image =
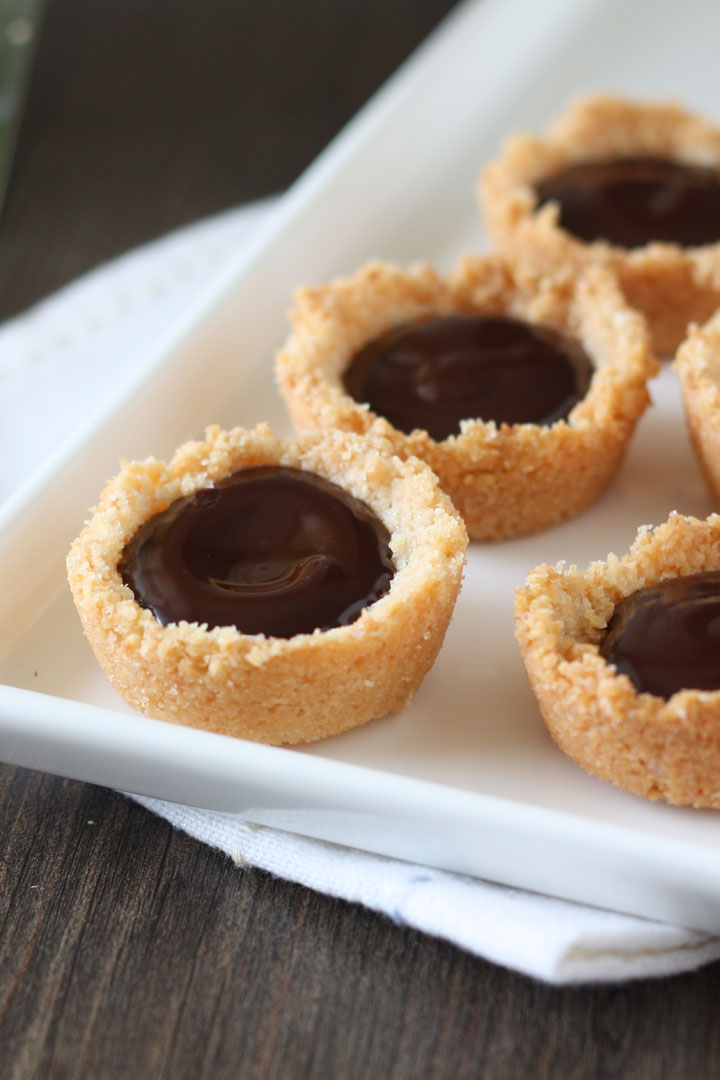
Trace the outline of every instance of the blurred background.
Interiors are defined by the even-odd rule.
[[[0,227],[0,319],[11,315],[92,266],[181,225],[248,200],[284,190],[454,4],[449,0],[397,0],[391,5],[372,0],[263,0],[123,0],[117,3],[76,0],[3,0],[0,10],[7,61],[0,72],[5,83],[12,79],[18,56],[35,55]],[[35,43],[22,27],[37,18]]]

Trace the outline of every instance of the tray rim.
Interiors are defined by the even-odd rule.
[[[286,227],[325,184],[348,153],[357,153],[365,136],[382,120],[394,101],[412,94],[414,78],[425,75],[426,57],[436,57],[462,31],[470,12],[475,18],[480,7],[491,20],[508,0],[465,0],[378,93],[282,199],[242,253],[213,280],[162,341],[153,344],[146,361],[122,396],[100,413],[66,445],[61,456],[38,472],[0,506],[0,549],[7,546],[14,530],[100,429],[132,399],[163,363],[172,363],[172,350],[200,325],[239,276],[251,272],[255,259],[281,238]],[[506,833],[528,832],[527,809],[532,808],[530,834],[562,833],[567,841],[590,843],[637,857],[639,844],[645,849],[641,860],[647,868],[667,864],[669,855],[695,888],[711,887],[716,898],[720,895],[720,871],[706,865],[708,846],[646,835],[640,830],[599,821],[577,814],[459,788],[340,761],[296,755],[295,751],[229,740],[244,747],[237,755],[235,783],[252,779],[253,767],[268,762],[288,779],[289,789],[315,796],[318,779],[340,777],[336,787],[360,792],[370,779],[391,779],[396,790],[385,806],[401,817],[400,794],[408,797],[408,806],[418,807],[430,794],[439,802],[461,804],[469,817],[504,823]],[[92,705],[53,697],[48,711],[48,695],[3,684],[0,688],[0,718],[7,736],[21,740],[29,722],[52,720],[74,707],[87,721],[87,731],[101,717],[119,718],[126,731],[138,721],[144,732],[149,724],[167,740],[167,725],[144,718],[131,717]],[[185,729],[173,729],[183,733],[177,743],[191,741],[198,749],[206,739],[209,747],[228,737]],[[24,750],[16,755],[11,746],[0,753],[10,763],[35,767]],[[570,0],[554,0],[559,8],[571,9]],[[328,839],[327,829],[319,825],[315,835]],[[708,928],[720,930],[720,916]],[[517,884],[531,887],[521,873]],[[92,776],[80,775],[75,778],[93,781]],[[75,744],[73,737],[67,738],[68,749]],[[61,775],[73,776],[66,767]],[[529,0],[515,0],[521,7]],[[588,899],[578,893],[574,899]],[[566,887],[560,895],[570,895]]]

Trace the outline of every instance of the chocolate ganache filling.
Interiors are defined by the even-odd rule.
[[[344,388],[357,402],[364,402],[406,435],[416,429],[425,429],[437,442],[459,433],[461,420],[474,419],[510,424],[525,423],[548,425],[566,417],[576,403],[584,397],[593,373],[593,365],[584,350],[555,330],[508,317],[453,315],[396,327],[364,347],[353,357],[344,375]]]
[[[578,162],[536,184],[539,207],[553,199],[560,205],[560,226],[578,238],[590,242],[601,239],[626,248],[643,246],[653,241],[671,242],[684,246],[698,246],[720,241],[720,172],[712,168],[649,156]]]
[[[706,572],[661,582],[638,590],[617,605],[600,646],[600,654],[630,679],[638,691],[651,693],[666,699],[681,689],[720,690],[720,572]]]
[[[387,593],[395,570],[389,545],[389,532],[367,505],[324,478],[301,470],[276,465],[246,468],[213,486],[182,498],[144,524],[124,549],[118,570],[140,605],[150,609],[162,625],[182,620],[215,626],[234,626],[243,633],[286,637],[353,623],[364,608]]]

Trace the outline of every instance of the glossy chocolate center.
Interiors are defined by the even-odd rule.
[[[619,159],[581,162],[572,165],[536,185],[539,206],[553,199],[560,204],[560,226],[577,237],[589,242],[601,239],[626,248],[642,246],[653,241],[666,241],[685,246],[697,246],[720,241],[720,173],[714,169],[655,157],[629,157]]]
[[[666,699],[681,689],[720,690],[720,572],[708,572],[665,581],[641,589],[617,604],[600,647],[601,655],[630,678],[637,690],[651,693]]]
[[[357,402],[364,402],[404,433],[423,428],[437,441],[459,432],[462,419],[479,419],[509,424],[524,423],[547,425],[565,417],[586,392],[593,373],[592,363],[582,349],[553,329],[510,318],[490,316],[447,316],[393,329],[364,347],[352,360],[344,376],[345,389]]]
[[[388,592],[394,571],[387,529],[364,503],[318,475],[279,466],[245,468],[216,485],[179,500],[144,524],[127,546],[118,567],[123,580],[132,589],[139,604],[151,610],[162,625],[185,621],[217,626],[235,626],[243,633],[283,637],[350,624],[367,606]]]

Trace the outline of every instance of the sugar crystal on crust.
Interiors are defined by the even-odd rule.
[[[720,309],[703,327],[691,326],[687,337],[681,345],[677,353],[674,366],[679,378],[688,430],[699,461],[716,499],[720,500]]]
[[[547,728],[559,747],[587,772],[635,794],[680,805],[720,808],[720,691],[683,690],[666,701],[656,695],[637,692],[627,676],[618,674],[600,655],[599,642],[616,604],[642,587],[662,580],[720,569],[720,516],[712,515],[703,521],[673,513],[663,526],[640,529],[629,553],[621,559],[614,555],[583,570],[540,565],[529,576],[526,585],[515,593],[516,634],[531,686]]]
[[[399,461],[382,440],[330,434],[308,434],[293,442],[277,439],[265,424],[252,430],[208,428],[205,439],[183,444],[168,464],[154,459],[127,463],[103,491],[97,508],[70,550],[67,562],[70,585],[87,636],[102,668],[120,694],[134,707],[154,717],[255,740],[280,744],[309,742],[399,710],[408,703],[439,652],[460,587],[467,537],[461,520],[427,466],[417,460]],[[389,591],[350,625],[284,639],[244,634],[232,626],[207,627],[185,621],[164,626],[136,600],[117,570],[125,545],[145,521],[183,496],[213,484],[244,467],[266,464],[286,465],[325,476],[365,502],[388,528],[396,569]]]
[[[650,349],[644,319],[627,305],[611,272],[594,266],[581,275],[544,275],[509,264],[500,258],[467,256],[452,274],[444,276],[424,264],[405,268],[377,262],[367,265],[351,277],[298,290],[291,315],[292,333],[277,357],[277,382],[296,428],[358,432],[385,438],[400,457],[417,456],[429,464],[461,513],[472,539],[499,539],[544,529],[583,511],[608,487],[622,460],[637,421],[649,402],[646,382],[658,369]],[[459,433],[438,442],[420,428],[407,435],[345,392],[341,377],[356,351],[392,327],[430,317],[452,314],[505,315],[554,328],[584,347],[596,367],[589,391],[564,420],[547,427],[534,424],[502,424],[470,418],[462,422]]]
[[[499,157],[482,170],[477,189],[490,237],[500,252],[550,274],[571,268],[576,272],[593,262],[601,262],[617,273],[629,304],[644,312],[649,322],[656,350],[672,356],[691,321],[704,322],[720,304],[720,242],[691,248],[668,242],[655,242],[629,250],[599,240],[588,244],[558,226],[558,203],[549,202],[537,210],[536,184],[570,164],[606,158],[652,155],[693,165],[708,166],[720,171],[720,129],[674,103],[633,102],[604,94],[576,100],[550,126],[545,136],[515,135],[507,140]]]

